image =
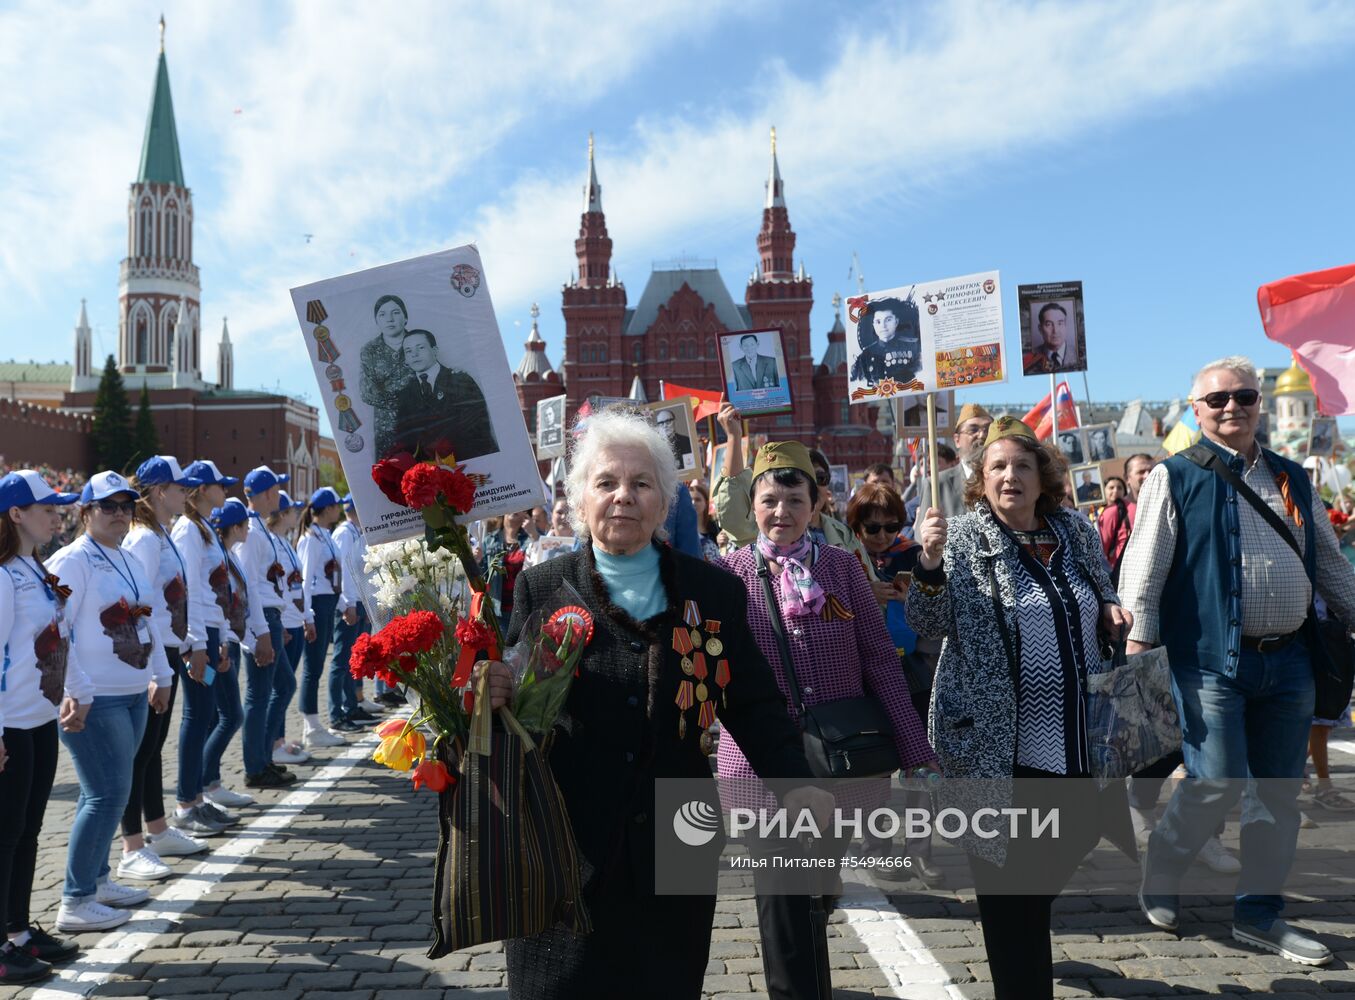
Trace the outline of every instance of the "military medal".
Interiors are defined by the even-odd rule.
[[[718,657],[723,651],[723,644],[718,638],[712,637],[706,641],[705,647],[705,651],[712,656]]]
[[[723,641],[717,637],[721,626],[719,619],[704,620],[695,601],[687,600],[684,605],[681,625],[675,626],[673,630],[672,649],[680,655],[680,664],[683,675],[694,680],[680,680],[674,701],[679,711],[679,739],[685,738],[687,727],[685,712],[694,705],[698,706],[697,725],[703,732],[714,724],[716,712],[707,680],[710,670],[706,656],[717,657],[725,651]],[[714,683],[723,690],[728,683],[730,674],[728,660],[719,660],[715,672]],[[708,636],[703,637],[701,630],[703,625]]]
[[[683,656],[681,660],[681,668],[684,674],[688,676],[693,675],[694,669],[694,665],[692,659],[687,656]]]

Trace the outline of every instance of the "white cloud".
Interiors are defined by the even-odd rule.
[[[184,159],[197,195],[196,255],[205,275],[206,356],[213,357],[219,314],[230,314],[240,383],[280,377],[295,391],[310,387],[285,290],[295,284],[476,238],[485,253],[502,324],[536,298],[546,305],[572,267],[584,161],[580,123],[577,158],[550,151],[462,224],[429,218],[427,204],[453,199],[468,177],[492,191],[485,174],[499,145],[549,121],[568,127],[644,77],[646,61],[664,57],[676,37],[709,32],[748,12],[669,1],[477,6],[474,16],[445,3],[275,5],[254,3],[170,5],[169,56]],[[1355,36],[1355,7],[1344,3],[1194,2],[1017,3],[974,1],[881,6],[859,27],[854,6],[815,10],[828,59],[813,73],[781,62],[718,66],[739,103],[691,108],[680,94],[657,93],[625,134],[599,134],[599,164],[610,231],[622,261],[642,261],[727,240],[738,231],[751,268],[769,123],[778,125],[792,218],[801,231],[863,230],[862,241],[889,239],[901,206],[984,166],[1038,153],[1037,143],[1081,141],[1134,115],[1177,111],[1217,89],[1321,57]],[[90,270],[91,315],[115,279],[106,266],[125,240],[125,184],[132,178],[145,116],[158,5],[93,2],[72,9],[29,0],[0,14],[0,74],[25,85],[0,89],[0,233],[0,293],[40,298],[44,287]],[[761,16],[751,30],[805,31]],[[644,273],[622,273],[637,298]]]

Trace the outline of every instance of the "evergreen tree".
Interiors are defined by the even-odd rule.
[[[149,458],[159,453],[159,441],[152,414],[148,389],[142,384],[139,406],[132,434],[132,454],[129,460],[129,467],[133,469]]]
[[[93,428],[92,435],[97,469],[124,472],[131,456],[132,448],[130,407],[125,387],[113,356],[108,355],[93,405]]]

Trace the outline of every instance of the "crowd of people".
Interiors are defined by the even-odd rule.
[[[352,643],[370,624],[357,590],[365,547],[351,499],[325,486],[295,501],[282,488],[289,478],[261,465],[237,479],[204,460],[182,467],[175,457],[161,455],[143,461],[132,478],[104,470],[87,479],[43,468],[10,470],[0,480],[0,633],[6,651],[4,681],[0,686],[0,908],[8,937],[0,947],[0,984],[16,985],[39,981],[79,952],[70,935],[119,927],[149,895],[146,885],[176,874],[166,859],[201,854],[237,823],[256,796],[222,782],[222,755],[239,738],[248,789],[285,789],[315,749],[339,747],[406,701],[397,691],[378,691],[370,701],[348,670]],[[30,909],[39,839],[62,747],[80,782],[55,933],[33,922]],[[289,738],[287,722],[300,677],[298,738]],[[177,733],[177,771],[166,776],[163,749]],[[328,724],[319,716],[318,689],[328,670]],[[113,872],[109,844],[121,832],[121,851]],[[166,803],[166,777],[174,780],[173,801]],[[180,707],[177,729],[171,722],[176,701]],[[243,499],[226,496],[242,484]]]
[[[1160,645],[1168,649],[1183,749],[1077,809],[1056,848],[1004,836],[963,838],[997,998],[1053,997],[1050,911],[1059,889],[1103,836],[1144,858],[1140,905],[1151,926],[1174,931],[1184,921],[1179,884],[1196,859],[1251,886],[1281,884],[1295,853],[1304,767],[1311,750],[1313,805],[1342,812],[1355,805],[1331,785],[1325,745],[1335,719],[1313,717],[1319,615],[1349,644],[1343,622],[1355,622],[1355,576],[1320,497],[1302,468],[1255,443],[1261,401],[1255,369],[1242,357],[1205,365],[1191,393],[1203,440],[1175,457],[1129,455],[1092,520],[1070,498],[1065,457],[1021,421],[966,404],[939,453],[935,490],[926,476],[901,485],[887,466],[873,466],[843,508],[833,505],[828,458],[796,440],[763,443],[747,466],[739,411],[726,403],[717,417],[731,444],[711,483],[681,483],[669,443],[649,412],[621,402],[593,414],[574,440],[566,480],[551,504],[476,524],[473,541],[510,643],[567,582],[596,620],[548,759],[573,821],[593,933],[583,937],[558,929],[507,943],[511,997],[699,996],[709,953],[714,896],[655,894],[655,779],[721,777],[721,789],[778,780],[786,810],[809,810],[825,828],[832,809],[882,803],[895,777],[923,800],[941,783],[975,778],[1008,790],[988,807],[1050,807],[1091,772],[1086,677],[1108,668],[1111,648],[1132,656]],[[285,788],[313,749],[340,745],[403,698],[383,688],[369,702],[346,668],[350,648],[369,620],[356,589],[364,547],[350,498],[324,487],[297,504],[281,488],[287,479],[262,466],[243,476],[243,500],[225,497],[236,481],[209,463],[155,456],[130,480],[102,471],[72,494],[32,469],[0,478],[0,625],[11,653],[0,695],[5,756],[0,778],[0,906],[8,906],[3,982],[38,979],[75,947],[32,923],[27,911],[36,845],[60,744],[69,752],[81,785],[57,930],[66,934],[118,926],[147,891],[128,884],[172,875],[163,858],[203,851],[253,799],[221,783],[221,753],[238,732],[250,789]],[[777,1000],[832,996],[826,932],[836,885],[787,894],[756,872],[754,884],[768,994]],[[1333,955],[1321,940],[1283,920],[1281,895],[1244,889],[1236,898],[1233,938],[1299,963],[1325,964]],[[867,835],[857,851],[910,856],[908,872],[881,867],[880,878],[945,885],[926,838],[896,845]],[[181,702],[175,804],[164,804],[162,756],[176,694]],[[1245,813],[1239,859],[1217,837],[1250,778],[1260,809]],[[482,665],[493,707],[511,701],[513,673],[497,661]],[[855,755],[870,765],[850,792],[823,787]],[[80,535],[43,559],[66,508],[78,512]],[[1040,870],[1052,890],[1012,893],[1013,878]],[[1160,819],[1154,812],[1164,777],[1185,771]],[[843,751],[842,718],[873,719]],[[299,688],[300,740],[287,736],[288,709]],[[123,850],[114,882],[106,846],[121,828]],[[318,688],[328,668],[328,721],[319,718]],[[665,941],[665,962],[652,961],[653,942]],[[753,855],[786,847],[753,841]]]
[[[746,468],[739,413],[726,403],[718,418],[731,444],[711,483],[679,484],[662,436],[643,413],[622,403],[594,415],[575,444],[563,497],[493,524],[482,545],[485,568],[501,568],[500,604],[511,636],[562,580],[573,583],[599,619],[606,641],[589,646],[567,708],[573,720],[550,757],[578,834],[595,933],[586,940],[558,930],[508,944],[510,996],[574,997],[625,983],[644,995],[696,997],[709,948],[710,902],[654,896],[654,817],[645,811],[656,778],[701,773],[693,752],[718,746],[715,770],[724,781],[793,778],[805,809],[825,809],[808,791],[826,774],[813,753],[816,711],[864,696],[875,701],[892,739],[894,775],[1006,781],[1010,799],[989,806],[1068,804],[1057,780],[1091,776],[1085,679],[1108,668],[1114,647],[1131,656],[1162,644],[1169,652],[1183,747],[1078,809],[1055,850],[1004,836],[964,839],[997,998],[1053,997],[1050,912],[1058,891],[1102,837],[1145,859],[1140,902],[1149,925],[1173,931],[1184,921],[1179,886],[1192,861],[1240,877],[1233,937],[1297,963],[1325,964],[1333,954],[1321,940],[1283,920],[1281,895],[1253,890],[1289,870],[1300,822],[1299,795],[1309,749],[1317,774],[1307,786],[1313,806],[1344,812],[1355,805],[1331,785],[1325,746],[1335,720],[1314,718],[1315,610],[1337,623],[1339,642],[1350,645],[1343,622],[1355,622],[1355,572],[1338,549],[1338,529],[1302,468],[1256,444],[1260,385],[1250,361],[1232,356],[1203,367],[1191,393],[1203,440],[1186,454],[1128,456],[1091,518],[1076,508],[1063,455],[1019,420],[965,405],[939,455],[935,500],[926,475],[901,484],[888,466],[873,466],[843,509],[833,506],[827,457],[793,440],[764,444]],[[833,897],[776,894],[754,875],[767,993],[778,1000],[832,996],[824,930]],[[710,712],[681,686],[692,665],[671,627],[694,602],[719,625],[722,648],[741,652]],[[880,844],[866,838],[861,852],[907,851],[912,870],[878,877],[945,884],[926,843]],[[1245,811],[1239,859],[1218,836],[1247,778],[1255,778],[1259,820]],[[511,674],[489,664],[495,705],[511,699]],[[1038,895],[1010,889],[1031,871],[1043,872],[1051,890]],[[652,940],[673,941],[675,951],[661,969],[645,957]],[[1184,774],[1160,818],[1155,809],[1165,777]],[[768,703],[774,688],[794,740]],[[1237,473],[1241,487],[1212,470],[1215,463]]]

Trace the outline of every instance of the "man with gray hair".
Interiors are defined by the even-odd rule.
[[[1159,644],[1168,648],[1187,772],[1149,840],[1139,900],[1150,923],[1171,931],[1179,924],[1179,882],[1188,866],[1252,779],[1241,834],[1241,871],[1234,912],[1233,938],[1303,964],[1320,966],[1332,960],[1329,948],[1281,919],[1283,886],[1293,861],[1300,819],[1297,803],[1315,697],[1314,668],[1327,669],[1312,609],[1315,592],[1344,623],[1355,623],[1355,572],[1340,553],[1323,506],[1300,466],[1256,445],[1255,435],[1262,404],[1256,370],[1247,358],[1231,357],[1207,364],[1195,377],[1191,400],[1203,440],[1156,467],[1144,482],[1121,576],[1121,599],[1135,616],[1128,649],[1132,655]]]

